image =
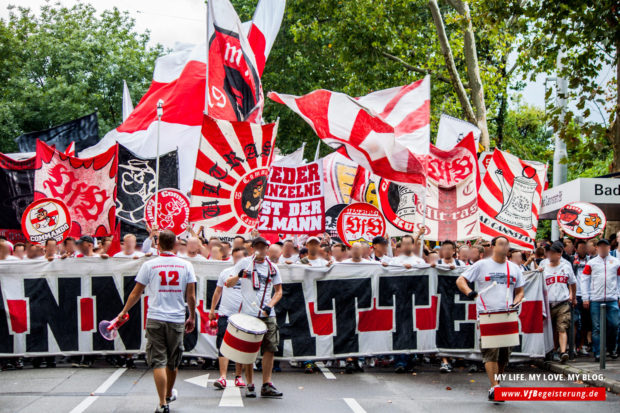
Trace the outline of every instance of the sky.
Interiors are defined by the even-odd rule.
[[[148,29],[151,33],[151,40],[153,44],[159,43],[168,48],[174,49],[176,43],[201,43],[205,41],[206,33],[205,21],[206,17],[206,6],[204,0],[87,0],[100,12],[114,7],[128,11],[135,20],[137,32],[143,32]],[[545,104],[544,100],[545,92],[545,75],[539,75],[534,82],[529,82],[524,90],[520,91],[522,103],[543,108]],[[31,8],[35,13],[46,0],[0,0],[0,18],[6,19],[9,13],[6,6],[12,4]],[[613,75],[613,67],[605,67],[601,72],[599,83],[607,82]],[[594,105],[589,104],[592,113],[589,120],[601,123],[602,119]],[[70,6],[78,2],[71,0],[54,0],[65,6]],[[549,87],[554,87],[554,83],[549,83]]]

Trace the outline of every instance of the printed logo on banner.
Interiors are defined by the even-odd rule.
[[[189,216],[189,201],[184,194],[177,190],[169,189],[163,189],[158,192],[158,204],[157,223],[160,229],[167,229],[179,235],[187,229]],[[155,194],[147,202],[145,208],[145,219],[150,227],[154,224],[155,210]]]
[[[362,203],[354,203],[343,209],[338,218],[338,232],[341,240],[350,246],[357,242],[361,242],[371,244],[373,238],[377,236],[384,236],[386,229],[386,222],[384,217],[380,210],[370,204]]]
[[[235,190],[235,200],[234,204],[235,210],[240,220],[247,225],[254,228],[258,222],[258,217],[267,184],[268,169],[264,168],[253,171],[242,178]]]
[[[35,244],[44,245],[46,240],[51,239],[61,242],[68,236],[71,226],[71,221],[69,212],[67,206],[61,201],[49,198],[42,198],[30,204],[26,209],[22,217],[22,230],[30,242]]]
[[[590,203],[584,202],[575,202],[564,206],[557,212],[557,221],[563,231],[570,236],[581,239],[588,239],[593,238],[599,235],[604,231],[606,224],[606,216],[600,208]]]
[[[343,241],[339,238],[338,228],[338,218],[341,212],[348,204],[336,204],[331,207],[326,211],[325,216],[325,232],[330,236],[333,241],[339,243]]]
[[[381,179],[379,185],[379,194],[382,210],[387,220],[398,229],[407,232],[413,232],[416,224],[416,211],[415,192],[408,187],[391,182],[385,179]]]
[[[532,228],[532,220],[531,207],[535,191],[539,185],[534,178],[536,171],[533,167],[524,166],[521,171],[521,175],[514,178],[512,186],[505,179],[502,169],[496,169],[497,180],[501,188],[503,197],[501,210],[495,217],[497,220],[506,224],[526,229]]]
[[[325,202],[323,192],[323,165],[322,160],[308,164],[296,167],[278,166],[273,164],[270,174],[266,193],[262,205],[258,230],[265,233],[302,234],[316,234],[325,231]]]

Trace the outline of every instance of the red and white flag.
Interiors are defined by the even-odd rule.
[[[287,106],[302,117],[325,143],[344,152],[348,157],[374,174],[399,183],[425,185],[425,156],[429,153],[430,141],[430,77],[425,78],[408,85],[377,91],[359,98],[352,98],[344,94],[325,90],[317,90],[301,97],[271,92],[268,96],[273,100]]]
[[[523,161],[513,155],[496,149],[489,164],[478,195],[478,203],[480,210],[480,229],[482,237],[488,240],[501,235],[507,237],[513,249],[530,250],[534,248],[534,244],[547,166],[541,163],[530,161]]]
[[[92,157],[104,152],[110,147],[118,142],[140,157],[147,158],[156,158],[157,123],[156,106],[160,99],[164,101],[163,112],[160,128],[160,153],[167,153],[178,149],[179,163],[179,189],[185,193],[191,190],[193,180],[200,133],[205,105],[206,43],[196,45],[185,45],[171,53],[158,58],[155,63],[151,86],[127,119],[118,127],[107,133],[99,143],[81,152],[79,157]],[[265,56],[262,60],[258,57],[257,64],[260,73],[277,35],[283,12],[284,0],[263,0],[259,2],[254,18],[257,20],[244,24],[244,33],[249,35],[249,42],[254,54]],[[225,90],[224,84],[215,87],[219,90]],[[214,84],[216,76],[212,76],[209,83]],[[219,102],[214,99],[214,106]]]
[[[75,143],[73,140],[66,149],[64,153],[67,155],[75,157],[76,156],[75,151],[76,151],[75,147]]]
[[[206,236],[214,233],[243,234],[251,232],[258,224],[258,216],[265,191],[277,132],[277,123],[263,125],[247,122],[230,122],[205,116],[199,150],[195,166],[195,177],[191,191],[190,220],[196,231],[202,226]]]
[[[118,150],[116,145],[110,148],[102,154],[95,157],[86,159],[72,157],[58,151],[39,140],[37,144],[34,186],[35,192],[34,199],[51,198],[63,201],[69,210],[72,221],[70,236],[78,237],[82,235],[101,236],[112,235],[115,227],[116,202],[116,182],[118,166]]]

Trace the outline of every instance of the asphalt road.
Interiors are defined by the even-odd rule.
[[[468,373],[464,367],[448,374],[440,374],[436,365],[417,366],[415,373],[395,374],[391,368],[367,368],[365,372],[346,375],[340,369],[330,368],[308,376],[300,369],[288,367],[288,363],[282,363],[284,371],[274,374],[274,383],[284,394],[283,399],[248,399],[243,396],[243,390],[232,388],[222,391],[213,388],[212,382],[219,377],[216,371],[187,368],[180,371],[176,386],[180,398],[171,405],[171,412],[232,411],[243,409],[259,412],[318,412],[322,413],[405,412],[424,412],[453,411],[457,408],[459,413],[487,411],[500,412],[536,412],[540,411],[585,412],[618,412],[620,404],[620,396],[609,393],[605,402],[534,401],[494,404],[486,401],[488,384],[485,373]],[[156,406],[157,400],[151,372],[139,361],[136,369],[112,368],[102,360],[92,368],[72,368],[65,364],[53,369],[34,369],[27,367],[20,371],[5,371],[0,373],[0,412],[152,412]],[[506,382],[502,386],[584,387],[579,383],[563,381],[525,382]],[[511,366],[510,373],[547,374],[532,365]],[[255,371],[255,381],[261,374]]]

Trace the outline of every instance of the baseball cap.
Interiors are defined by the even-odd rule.
[[[251,246],[254,247],[260,244],[265,244],[263,245],[268,246],[270,245],[268,241],[262,237],[261,238],[260,236],[253,239],[252,242]]]
[[[562,253],[563,251],[563,246],[562,246],[557,243],[551,244],[550,251],[558,253]]]
[[[76,243],[76,244],[80,244],[84,242],[88,242],[94,244],[94,239],[92,236],[86,235],[84,235],[79,238],[79,239]]]
[[[380,244],[387,245],[388,243],[387,239],[382,236],[375,236],[372,241],[372,245]]]
[[[597,246],[605,244],[603,245],[610,245],[610,242],[608,240],[603,238],[604,239],[600,239],[597,243]]]
[[[317,241],[315,242],[319,243],[321,242],[319,238],[315,236],[312,236],[307,239],[305,244],[307,245],[308,244],[313,241]]]

